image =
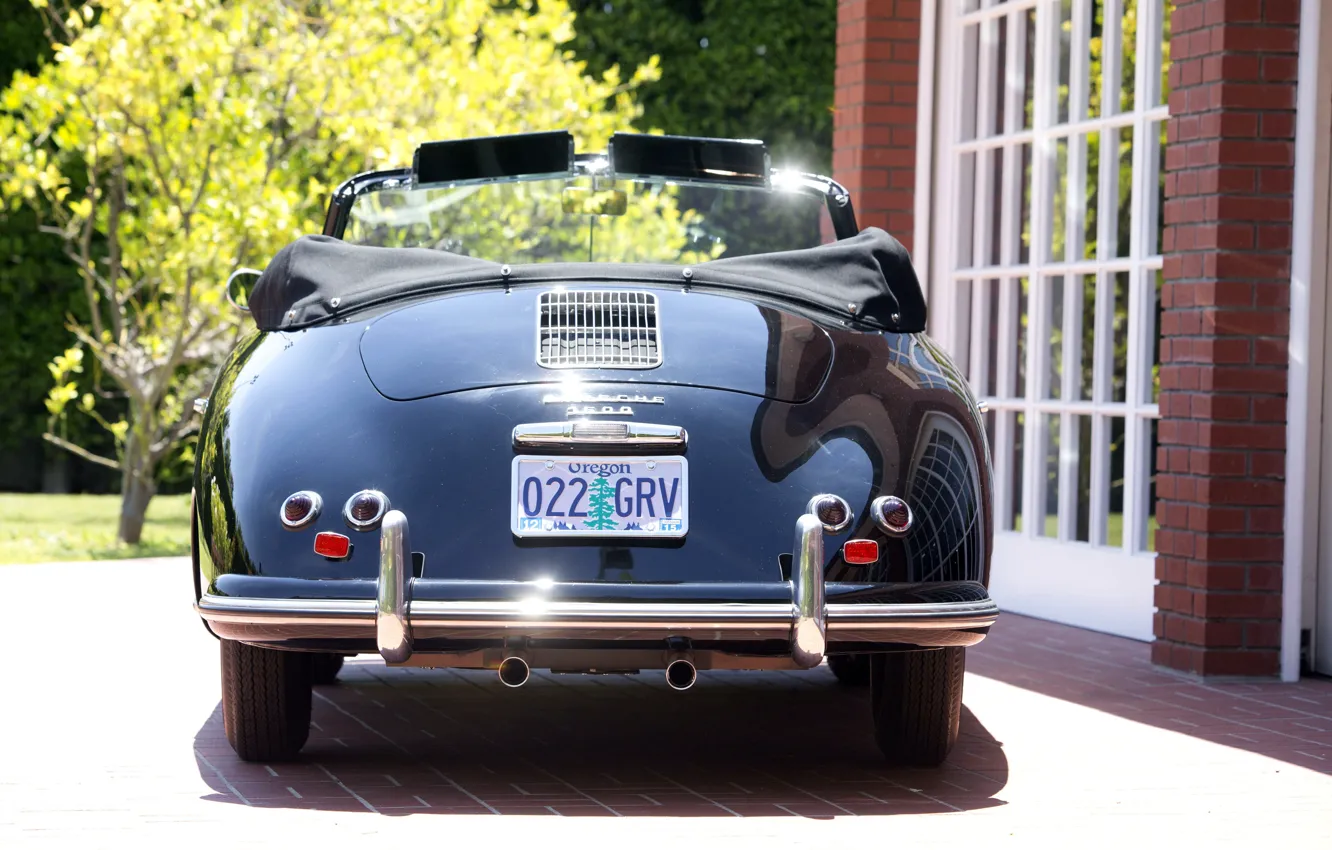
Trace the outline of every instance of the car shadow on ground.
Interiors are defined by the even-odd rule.
[[[968,652],[967,672],[1126,719],[1279,760],[1332,775],[1332,679],[1309,677],[1290,683],[1252,678],[1204,680],[1152,665],[1150,644],[1006,613],[993,628],[988,639]]]
[[[207,799],[251,806],[377,812],[387,814],[440,813],[659,816],[790,816],[820,818],[854,815],[964,811],[1003,804],[996,796],[1008,782],[1008,767],[1003,748],[970,711],[964,709],[959,743],[945,765],[936,769],[887,768],[874,745],[867,689],[840,687],[826,668],[802,674],[708,672],[686,694],[669,690],[660,671],[631,676],[535,675],[530,683],[517,691],[501,686],[493,672],[387,668],[375,661],[348,662],[338,685],[316,688],[311,738],[297,762],[266,765],[240,762],[226,743],[219,706],[196,734],[195,753],[201,777],[214,792]]]

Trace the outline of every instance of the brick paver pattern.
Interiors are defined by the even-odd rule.
[[[187,570],[175,560],[134,565],[0,567],[0,594],[29,600],[40,586],[102,587],[132,615],[96,621],[105,597],[76,597],[65,614],[111,636],[59,632],[43,638],[59,664],[22,649],[41,646],[41,609],[17,605],[0,627],[7,648],[7,699],[0,701],[0,847],[23,847],[76,840],[92,848],[127,838],[151,843],[195,837],[289,846],[335,828],[338,835],[380,834],[492,837],[499,847],[534,836],[662,847],[712,839],[811,845],[882,838],[883,822],[911,846],[948,846],[1005,834],[1028,842],[1078,834],[1118,845],[1160,833],[1162,819],[1210,840],[1297,839],[1332,838],[1332,681],[1205,683],[1150,666],[1146,645],[1008,614],[968,659],[967,702],[959,745],[944,767],[932,770],[887,768],[873,745],[867,690],[840,687],[826,668],[804,673],[701,673],[698,686],[683,694],[668,689],[659,670],[632,676],[553,675],[539,670],[523,689],[505,689],[493,672],[387,668],[374,657],[350,660],[335,686],[316,688],[311,738],[300,761],[288,764],[243,764],[226,745],[217,701],[217,647],[189,611]]]

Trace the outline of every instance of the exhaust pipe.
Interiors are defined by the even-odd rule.
[[[530,676],[530,667],[527,661],[519,656],[510,656],[503,659],[498,668],[498,675],[501,682],[508,687],[517,688],[525,684]]]
[[[692,661],[686,658],[678,658],[669,663],[665,671],[668,685],[673,689],[679,691],[687,690],[693,686],[698,678],[696,668]]]

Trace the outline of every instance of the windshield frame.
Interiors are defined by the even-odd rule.
[[[759,188],[750,183],[735,182],[722,180],[694,181],[686,179],[633,175],[635,181],[659,181],[671,185],[733,186],[746,191],[791,191],[823,199],[837,239],[849,238],[859,233],[849,192],[837,182],[828,177],[789,169],[769,168],[769,185],[776,188]],[[357,197],[381,190],[404,189],[446,188],[465,185],[513,183],[550,179],[552,175],[543,174],[424,184],[416,184],[412,167],[360,173],[339,185],[330,196],[322,234],[342,239],[348,222],[351,209]],[[576,154],[572,177],[616,177],[607,173],[608,160],[606,154]]]

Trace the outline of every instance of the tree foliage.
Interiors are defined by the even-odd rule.
[[[651,61],[625,78],[611,65],[590,76],[560,46],[573,36],[571,12],[561,1],[495,3],[490,0],[333,0],[315,5],[291,0],[163,0],[155,3],[103,0],[95,5],[69,4],[45,10],[54,59],[34,73],[19,73],[0,97],[0,191],[14,209],[24,205],[44,216],[44,229],[59,236],[80,277],[89,320],[70,324],[75,344],[52,364],[57,383],[49,398],[51,414],[98,413],[93,400],[79,391],[74,376],[90,362],[125,399],[125,416],[102,422],[116,438],[115,457],[98,456],[51,433],[48,439],[123,472],[121,539],[135,541],[160,463],[195,428],[189,402],[208,387],[219,361],[237,339],[239,317],[223,303],[222,282],[235,267],[261,265],[280,245],[315,227],[331,185],[360,170],[404,164],[422,140],[570,127],[586,148],[597,147],[640,115],[631,98],[634,87],[656,75]]]
[[[836,38],[836,0],[639,0],[571,0],[577,13],[576,34],[568,44],[593,73],[616,66],[633,67],[659,56],[662,79],[637,94],[643,110],[637,126],[644,130],[655,128],[669,133],[736,138],[761,138],[770,144],[776,165],[798,165],[809,171],[827,172],[831,164],[832,116]]]

